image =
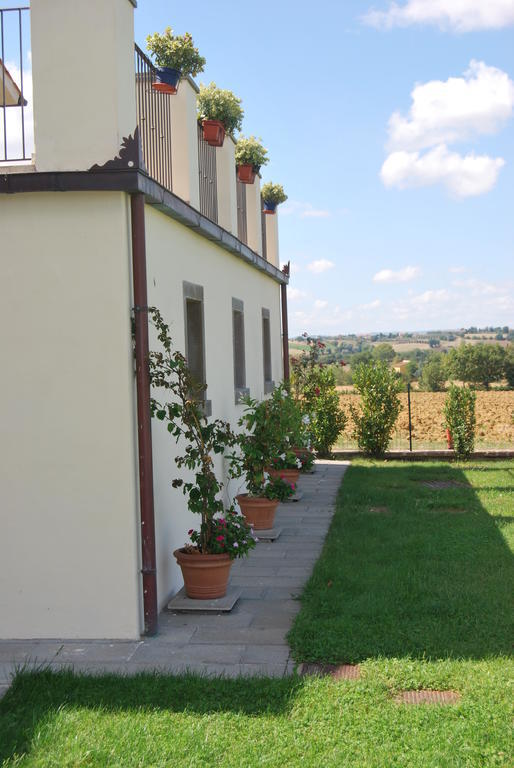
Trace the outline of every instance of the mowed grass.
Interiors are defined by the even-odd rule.
[[[0,705],[0,765],[5,766],[86,766],[271,767],[306,766],[310,768],[444,768],[452,766],[512,766],[511,663],[509,659],[512,561],[508,546],[508,513],[512,514],[513,464],[429,465],[359,462],[348,470],[324,551],[304,594],[301,611],[290,635],[296,659],[361,663],[361,678],[339,682],[329,678],[239,679],[207,679],[196,676],[143,675],[135,678],[73,676],[70,672],[20,673]],[[462,694],[459,703],[450,706],[397,704],[393,694],[411,688],[455,690]],[[468,485],[435,492],[418,484],[421,479],[455,479]]]

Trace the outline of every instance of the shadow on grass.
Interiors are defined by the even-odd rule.
[[[177,677],[163,674],[142,673],[131,677],[114,675],[90,676],[83,674],[74,674],[71,670],[51,671],[43,668],[38,671],[19,671],[11,687],[0,703],[0,763],[17,755],[29,753],[33,739],[41,725],[59,714],[63,708],[89,709],[109,713],[167,711],[174,713],[191,713],[202,715],[229,712],[250,716],[267,714],[276,715],[288,712],[302,683],[298,677],[277,678],[210,678],[193,674],[185,674]]]
[[[481,659],[512,652],[512,612],[509,608],[514,584],[514,560],[505,538],[506,512],[514,511],[509,467],[496,466],[496,477],[490,470],[486,476],[487,487],[480,486],[482,469],[438,463],[418,464],[372,462],[354,464],[347,473],[338,500],[337,509],[323,551],[302,598],[302,607],[289,636],[296,661],[354,662],[377,657],[430,659],[457,658]],[[452,480],[460,485],[439,489],[425,487],[423,481]],[[387,507],[388,515],[370,514],[371,508]],[[452,509],[465,509],[465,514],[451,514]]]

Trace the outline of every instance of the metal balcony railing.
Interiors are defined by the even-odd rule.
[[[156,71],[151,61],[136,43],[135,50],[137,116],[142,152],[143,161],[149,175],[168,190],[172,192],[172,142],[170,97],[153,89],[152,85],[156,79]]]
[[[217,223],[218,217],[217,182],[216,151],[215,147],[211,146],[204,140],[202,127],[198,124],[198,147],[199,181],[200,212],[213,221]]]
[[[240,182],[238,178],[236,182],[237,186],[236,190],[237,192],[237,219],[238,239],[247,244],[248,240],[247,233],[247,216],[246,193],[246,185]]]
[[[30,11],[28,7],[0,8],[0,163],[24,162],[31,159],[33,148],[32,78],[29,60],[30,44]]]

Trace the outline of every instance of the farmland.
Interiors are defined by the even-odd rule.
[[[514,449],[514,391],[491,391],[477,391],[476,410],[477,417],[476,438],[476,449]],[[444,392],[424,392],[413,390],[411,394],[411,401],[413,449],[437,449],[446,447],[443,425],[443,408],[446,395]],[[359,396],[351,391],[352,388],[340,388],[341,407],[349,416],[347,426],[336,447],[342,449],[357,447],[351,436],[352,424],[349,408],[350,404],[358,404]],[[407,393],[400,393],[402,408],[391,445],[391,449],[407,449],[409,444]]]

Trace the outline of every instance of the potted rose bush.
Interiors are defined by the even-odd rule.
[[[268,182],[261,188],[261,196],[264,205],[263,212],[267,214],[274,214],[278,205],[284,202],[288,199],[281,184],[273,184],[272,182]]]
[[[174,36],[171,27],[167,27],[163,34],[157,33],[147,36],[146,40],[147,48],[153,55],[157,71],[157,81],[151,85],[154,89],[167,94],[176,94],[180,78],[190,75],[194,77],[203,71],[206,63],[205,58],[200,55],[198,50],[195,46],[191,34],[187,32],[182,36]]]
[[[222,147],[226,133],[231,135],[241,130],[244,113],[241,104],[241,100],[230,91],[218,88],[212,81],[208,86],[201,85],[197,98],[198,118],[202,125],[204,139],[210,146]]]
[[[283,383],[275,387],[267,403],[270,419],[276,426],[275,430],[277,439],[272,456],[267,470],[273,478],[280,478],[296,485],[303,463],[299,453],[299,447],[303,442],[303,424],[301,410],[290,395],[288,384]]]
[[[255,530],[272,529],[277,506],[295,493],[296,488],[295,484],[280,477],[272,477],[268,470],[271,458],[275,456],[280,443],[279,422],[274,416],[267,401],[259,402],[249,397],[242,399],[245,409],[238,425],[243,428],[237,439],[237,449],[229,456],[230,464],[230,473],[233,478],[244,477],[247,491],[238,495],[236,499],[247,521]]]
[[[221,495],[224,486],[215,473],[213,456],[222,455],[236,444],[236,437],[228,423],[218,418],[209,422],[204,413],[200,395],[206,387],[194,381],[184,356],[178,351],[173,351],[168,327],[157,309],[150,308],[151,317],[162,349],[150,353],[150,376],[153,390],[167,396],[165,403],[153,396],[151,400],[151,415],[167,424],[167,429],[176,442],[185,442],[184,453],[175,458],[176,466],[190,471],[190,479],[177,478],[172,481],[173,488],[181,488],[187,499],[187,506],[191,512],[200,516],[200,528],[189,530],[190,542],[173,553],[182,570],[187,595],[192,598],[211,599],[222,597],[226,592],[230,568],[234,558],[246,555],[255,544],[253,533],[242,516],[232,508],[225,510]]]
[[[238,179],[243,183],[249,184],[253,184],[256,176],[262,166],[268,163],[267,151],[262,144],[260,139],[253,136],[248,137],[240,136],[236,144],[235,155]]]

